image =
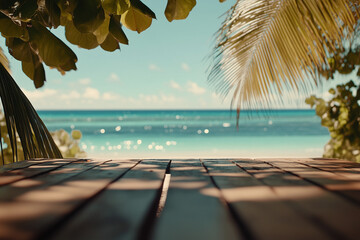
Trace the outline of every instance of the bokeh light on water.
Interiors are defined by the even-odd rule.
[[[50,130],[64,129],[68,131],[75,129],[82,131],[81,147],[87,152],[89,157],[136,158],[153,158],[157,157],[166,158],[197,157],[254,157],[293,156],[304,157],[321,155],[323,146],[329,138],[327,130],[320,125],[319,121],[313,110],[285,110],[254,114],[249,118],[246,114],[242,114],[238,128],[236,128],[236,114],[226,110],[180,111],[167,111],[40,111],[39,113]]]

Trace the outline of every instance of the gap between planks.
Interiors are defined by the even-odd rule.
[[[113,181],[99,194],[90,199],[87,204],[80,209],[70,218],[63,222],[61,228],[58,228],[48,235],[43,239],[66,239],[70,238],[83,239],[148,239],[151,235],[152,227],[156,220],[156,213],[159,207],[159,203],[164,183],[165,172],[169,167],[169,161],[143,160],[141,162],[122,175],[121,177]]]
[[[360,213],[360,209],[358,205],[348,200],[337,193],[325,188],[319,183],[309,180],[302,174],[294,174],[294,172],[303,173],[312,168],[302,165],[299,170],[299,164],[289,161],[281,161],[274,159],[250,159],[247,161],[233,159],[237,165],[257,178],[270,187],[282,198],[293,205],[298,212],[306,217],[315,224],[324,229],[336,239],[357,239],[358,236],[357,217]],[[334,176],[330,173],[324,175],[324,180],[330,180]],[[292,194],[298,195],[298,197],[293,197]],[[278,165],[279,161],[283,164]],[[317,174],[321,176],[321,172]],[[291,189],[287,188],[289,185]]]
[[[356,178],[352,177],[348,177],[344,174],[338,174],[332,171],[327,170],[300,162],[291,162],[279,161],[267,159],[258,160],[256,161],[261,161],[269,165],[282,171],[290,174],[319,187],[346,200],[359,207],[360,205],[360,171]]]

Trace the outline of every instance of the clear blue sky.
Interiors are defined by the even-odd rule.
[[[221,3],[217,0],[200,0],[186,20],[174,21],[169,24],[164,15],[167,0],[143,0],[157,15],[157,20],[153,20],[152,26],[141,34],[125,29],[130,42],[129,46],[121,45],[121,51],[111,52],[106,52],[99,47],[90,51],[68,44],[78,56],[77,71],[68,72],[63,77],[57,70],[46,67],[47,83],[40,89],[36,90],[31,80],[27,78],[21,69],[21,64],[8,55],[11,63],[12,75],[37,109],[230,109],[229,99],[224,101],[216,96],[213,89],[207,82],[207,69],[210,63],[207,59],[214,45],[214,35],[224,19],[223,15],[235,1],[231,0]],[[65,39],[63,29],[60,28],[53,32],[67,43]],[[3,38],[1,38],[0,46],[7,52]]]

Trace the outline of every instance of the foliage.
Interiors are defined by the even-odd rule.
[[[2,161],[0,161],[0,166],[4,164],[8,164],[13,162],[13,150],[11,147],[11,142],[9,137],[5,119],[4,115],[0,112],[0,119],[1,143],[2,147],[0,155],[1,155],[2,159]],[[23,151],[19,137],[17,134],[16,139],[17,146],[16,152],[17,150],[18,161],[20,161],[24,160],[24,156]]]
[[[78,130],[73,130],[71,135],[62,129],[51,133],[52,138],[53,137],[54,141],[59,148],[63,157],[67,158],[78,157],[76,158],[86,157],[86,153],[79,147],[79,143],[82,136],[81,132]],[[4,116],[0,111],[0,120],[1,140],[3,147],[2,152],[1,150],[0,155],[4,161],[0,161],[0,165],[12,163],[13,161],[13,150],[11,147],[11,142],[6,125],[6,121]],[[21,161],[24,160],[24,154],[20,139],[18,134],[16,134],[16,141],[18,146],[16,149],[18,157],[17,161]]]
[[[77,130],[73,130],[71,135],[62,129],[51,133],[52,137],[59,148],[63,157],[66,158],[82,158],[86,157],[86,153],[81,149],[79,145],[81,136],[80,132],[80,138],[76,138],[76,131],[81,132]],[[13,152],[10,147],[10,140],[7,134],[6,125],[5,120],[3,115],[0,115],[0,120],[2,139],[2,144],[5,146],[0,155],[3,159],[3,161],[0,161],[0,166],[4,164],[8,164],[13,162],[13,157],[12,159]],[[17,143],[20,145],[17,149],[17,153],[19,157],[18,161],[24,160],[23,149],[22,149],[20,140],[17,136]],[[74,134],[75,131],[75,136]]]
[[[352,80],[347,83],[337,85],[335,89],[331,88],[328,93],[332,96],[330,100],[326,101],[324,99],[313,96],[306,99],[306,103],[310,104],[311,107],[315,106],[316,113],[321,119],[321,124],[329,130],[331,138],[324,148],[324,157],[342,158],[360,162],[360,106],[360,85],[356,85]],[[327,44],[334,44],[336,49],[334,52],[330,53],[328,58],[329,66],[327,69],[322,69],[319,73],[324,78],[328,80],[335,78],[335,73],[346,75],[351,73],[357,70],[356,76],[360,78],[360,47],[358,41],[350,41],[346,46],[338,45],[334,42],[327,42]],[[358,39],[359,33],[359,28],[360,22],[355,28],[354,39]]]
[[[321,119],[321,124],[329,129],[331,140],[326,145],[324,151],[324,157],[349,159],[353,161],[360,162],[360,89],[360,85],[357,85],[352,81],[347,82],[349,83],[337,85],[336,89],[330,88],[329,93],[333,96],[327,103],[324,99],[313,96],[306,99],[306,103],[311,105],[311,107],[315,106],[316,113]]]
[[[50,132],[55,142],[59,148],[63,156],[63,157],[68,158],[81,158],[86,157],[86,153],[81,149],[79,145],[82,135],[80,131],[78,130],[74,130],[71,132],[71,136],[68,132],[62,129],[54,132]]]
[[[4,53],[1,47],[0,48],[0,64],[2,64],[9,73],[10,69],[10,68],[8,60],[4,54]]]
[[[22,70],[33,81],[36,88],[43,86],[46,79],[43,63],[51,68],[55,68],[63,74],[68,71],[76,69],[77,56],[68,46],[51,32],[51,28],[64,27],[66,39],[71,43],[86,49],[92,49],[99,46],[106,51],[114,51],[120,48],[119,44],[128,44],[128,40],[123,30],[122,26],[139,33],[148,28],[156,17],[154,12],[139,0],[0,0],[0,33],[5,39],[10,54],[16,59],[22,62]],[[9,74],[9,66],[8,61],[0,47],[0,95],[2,102],[9,139],[9,144],[6,151],[12,155],[12,161],[39,157],[62,158],[61,153],[48,131],[29,101]],[[186,18],[196,3],[196,0],[168,0],[165,12],[166,17],[169,21]],[[70,147],[70,151],[65,151],[65,156],[75,156],[78,152],[78,146],[67,141],[58,140],[62,146]],[[66,139],[66,133],[57,133]],[[1,144],[0,149],[5,150]],[[25,156],[19,156],[18,152]],[[4,164],[4,153],[2,159]]]
[[[245,107],[256,108],[268,107],[270,102],[274,100],[281,100],[283,91],[291,91],[295,94],[301,92],[306,93],[318,83],[318,72],[328,68],[332,63],[328,61],[328,53],[336,52],[337,46],[342,46],[344,42],[351,40],[354,35],[354,28],[359,18],[358,6],[359,2],[352,0],[304,0],[300,1],[294,0],[239,0],[228,13],[228,16],[217,35],[217,44],[213,52],[214,64],[209,79],[223,95],[233,92],[233,103],[237,105],[238,110]]]
[[[0,32],[6,39],[6,44],[11,55],[22,63],[23,72],[33,81],[36,88],[42,87],[46,78],[43,63],[64,73],[71,70],[76,70],[77,57],[73,51],[50,31],[51,28],[64,27],[66,39],[71,43],[85,49],[92,49],[99,46],[106,51],[112,52],[120,48],[119,44],[128,44],[128,40],[123,30],[122,26],[139,33],[147,29],[156,17],[154,12],[139,0],[0,0]],[[178,19],[185,19],[196,4],[196,0],[168,0],[165,12],[166,18],[170,21]],[[0,62],[2,56],[0,53]]]
[[[43,157],[52,158],[62,158],[61,154],[44,124],[29,101],[5,68],[0,63],[0,95],[4,113],[8,138],[9,136],[9,146],[12,150],[12,157],[13,161],[17,161],[23,157],[18,155],[16,150],[19,146],[18,139],[20,140],[24,159]],[[1,144],[0,148],[3,149]],[[0,136],[1,139],[4,136]]]
[[[334,73],[348,74],[357,68],[360,62],[359,48],[352,45],[359,40],[359,14],[360,0],[305,0],[301,1],[293,0],[238,0],[229,12],[227,17],[217,35],[217,44],[213,52],[214,62],[209,78],[210,82],[215,84],[221,94],[233,93],[232,104],[237,104],[238,114],[242,107],[259,108],[269,107],[271,102],[275,100],[281,100],[283,92],[290,91],[295,94],[308,92],[320,83],[320,80],[334,78]],[[322,124],[329,128],[332,137],[326,147],[324,156],[346,158],[359,161],[359,89],[352,96],[352,90],[357,87],[352,81],[345,85],[338,85],[336,90],[329,90],[333,97],[329,102],[314,96],[307,99],[307,103],[316,106],[316,112],[322,119]],[[360,69],[356,75],[360,76]]]

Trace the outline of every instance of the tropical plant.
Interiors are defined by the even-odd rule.
[[[232,106],[236,104],[238,117],[242,108],[262,108],[281,104],[284,93],[291,93],[296,96],[307,94],[323,80],[333,78],[335,71],[344,74],[351,73],[360,62],[359,48],[354,49],[354,43],[358,43],[359,25],[359,0],[238,0],[234,6],[229,10],[227,17],[217,35],[217,43],[213,53],[214,61],[209,77],[210,82],[215,85],[219,92],[225,95],[232,93]],[[359,95],[350,95],[350,89],[356,85],[338,85],[336,92],[332,89],[333,99],[328,102],[314,96],[306,100],[308,104],[316,105],[316,112],[322,119],[322,124],[330,129],[331,139],[326,146],[324,156],[339,157],[350,159],[358,159],[359,140],[359,103],[355,100]]]
[[[119,44],[128,44],[128,40],[123,30],[122,26],[139,33],[147,29],[156,17],[154,12],[139,0],[0,0],[0,31],[6,42],[10,54],[16,59],[22,62],[22,70],[29,78],[33,80],[36,88],[42,87],[46,79],[43,63],[50,67],[55,68],[63,74],[68,71],[76,69],[77,58],[75,53],[62,41],[53,34],[49,29],[61,26],[65,28],[65,36],[70,43],[86,49],[92,49],[99,46],[106,51],[112,52],[120,48]],[[196,4],[196,0],[168,0],[164,15],[170,22],[176,19],[185,19]]]
[[[306,99],[306,103],[311,105],[311,107],[315,107],[316,113],[321,119],[321,124],[329,130],[331,138],[324,148],[324,157],[341,158],[348,159],[354,161],[360,162],[360,85],[359,78],[357,78],[358,85],[352,80],[345,84],[340,84],[328,91],[331,96],[330,100],[324,100],[313,95]],[[357,41],[351,43],[346,49],[339,49],[327,60],[330,64],[330,68],[321,72],[322,76],[327,79],[334,79],[335,73],[347,75],[357,70],[356,76],[360,77],[360,47]]]
[[[329,92],[332,96],[328,102],[323,99],[312,96],[306,99],[306,102],[311,105],[311,107],[315,106],[316,113],[321,119],[321,124],[329,129],[331,139],[329,141],[325,146],[323,156],[330,158],[341,158],[350,160],[360,162],[360,85],[356,85],[352,80],[347,83],[337,85],[335,89],[331,88]]]
[[[55,68],[63,74],[68,71],[76,69],[77,58],[75,53],[62,41],[51,32],[51,28],[64,27],[66,39],[71,43],[86,49],[92,49],[99,46],[106,51],[114,51],[120,48],[119,44],[128,44],[128,40],[123,30],[122,25],[129,29],[140,33],[149,27],[156,16],[154,12],[139,0],[0,0],[0,31],[5,40],[10,54],[16,59],[22,62],[22,70],[33,81],[36,88],[42,87],[46,79],[43,62],[51,68]],[[9,137],[8,149],[12,154],[12,161],[39,157],[62,158],[61,154],[47,129],[26,97],[21,91],[9,73],[9,63],[0,48],[0,92],[6,124],[7,136],[0,136],[0,140]],[[185,19],[196,4],[196,0],[168,0],[164,15],[170,22],[176,19]],[[19,140],[21,144],[23,157],[18,156]],[[2,163],[4,163],[4,154],[2,154]],[[0,147],[3,152],[3,147],[1,143]]]
[[[65,158],[82,158],[86,157],[86,155],[85,151],[81,149],[80,144],[80,140],[82,136],[82,135],[81,131],[77,130],[72,130],[71,134],[70,134],[63,129],[61,129],[50,133],[52,136],[55,142],[62,154]]]
[[[12,161],[18,161],[22,158],[26,159],[39,157],[58,158],[63,158],[46,127],[29,101],[8,72],[2,64],[0,64],[0,95],[3,107],[7,131],[5,136],[0,135],[0,147],[3,151],[2,139],[9,137],[8,148],[10,147],[12,152]],[[20,140],[23,154],[23,156],[18,156],[18,140]],[[5,162],[4,158],[4,154],[1,154],[3,163]]]
[[[6,164],[13,162],[13,150],[11,147],[11,142],[8,134],[8,130],[6,126],[6,121],[4,116],[0,111],[0,117],[1,145],[2,145],[1,154],[2,161],[0,161],[0,166]],[[18,136],[16,136],[17,150],[16,148],[18,159],[19,161],[24,160],[24,156],[23,151],[20,140]]]
[[[78,130],[73,130],[70,135],[69,133],[62,129],[50,133],[55,143],[58,147],[61,153],[64,158],[82,158],[86,157],[85,151],[81,149],[80,144],[80,140],[82,136],[81,132]],[[11,143],[6,125],[6,121],[4,116],[0,111],[0,128],[3,148],[0,154],[2,161],[0,161],[0,165],[8,164],[13,162],[13,150],[11,147]],[[16,142],[17,144],[16,153],[18,157],[18,161],[24,160],[24,154],[20,139],[17,133],[16,135]]]
[[[284,92],[297,94],[302,93],[307,93],[320,83],[319,73],[331,68],[332,63],[328,61],[330,54],[335,52],[354,40],[356,25],[359,19],[359,0],[238,0],[234,6],[229,11],[227,17],[217,35],[217,43],[213,53],[214,61],[209,77],[210,82],[224,95],[232,93],[232,105],[237,105],[238,113],[241,108],[250,108],[254,109],[268,107],[277,100],[281,102]]]

